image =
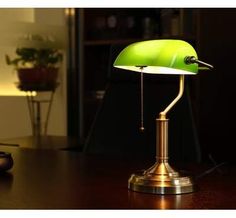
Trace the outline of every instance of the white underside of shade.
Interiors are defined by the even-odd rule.
[[[141,69],[140,67],[132,66],[114,66],[117,68],[123,69],[131,71],[146,73],[151,74],[163,74],[180,75],[193,75],[197,74],[189,71],[186,71],[178,69],[176,69],[165,67],[160,67],[152,66],[144,67]]]

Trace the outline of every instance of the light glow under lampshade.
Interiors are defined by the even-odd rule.
[[[114,67],[133,71],[140,72],[142,67],[142,73],[163,74],[198,74],[198,63],[188,64],[185,62],[185,58],[193,56],[197,59],[197,54],[194,48],[188,43],[182,40],[161,39],[163,40],[151,40],[139,42],[134,43],[129,45],[120,52],[114,63]]]

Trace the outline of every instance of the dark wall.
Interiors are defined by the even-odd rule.
[[[236,9],[201,9],[200,12],[199,58],[214,65],[214,71],[202,71],[200,75],[200,82],[199,91],[200,95],[199,108],[199,128],[200,142],[204,152],[205,158],[208,159],[211,154],[216,161],[231,161],[236,162],[236,158],[235,154],[236,148],[236,112],[236,108],[235,104],[236,98],[236,71],[235,67],[236,33]]]

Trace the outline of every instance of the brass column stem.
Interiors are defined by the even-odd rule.
[[[156,119],[156,130],[157,128],[156,137],[156,159],[158,163],[163,163],[168,161],[168,119]]]

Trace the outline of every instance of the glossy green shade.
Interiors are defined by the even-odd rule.
[[[139,42],[134,43],[129,45],[120,52],[114,63],[114,67],[139,72],[157,74],[198,74],[198,64],[189,64],[185,63],[185,58],[191,56],[197,58],[196,52],[192,46],[188,43],[182,40],[166,40],[151,40]]]

